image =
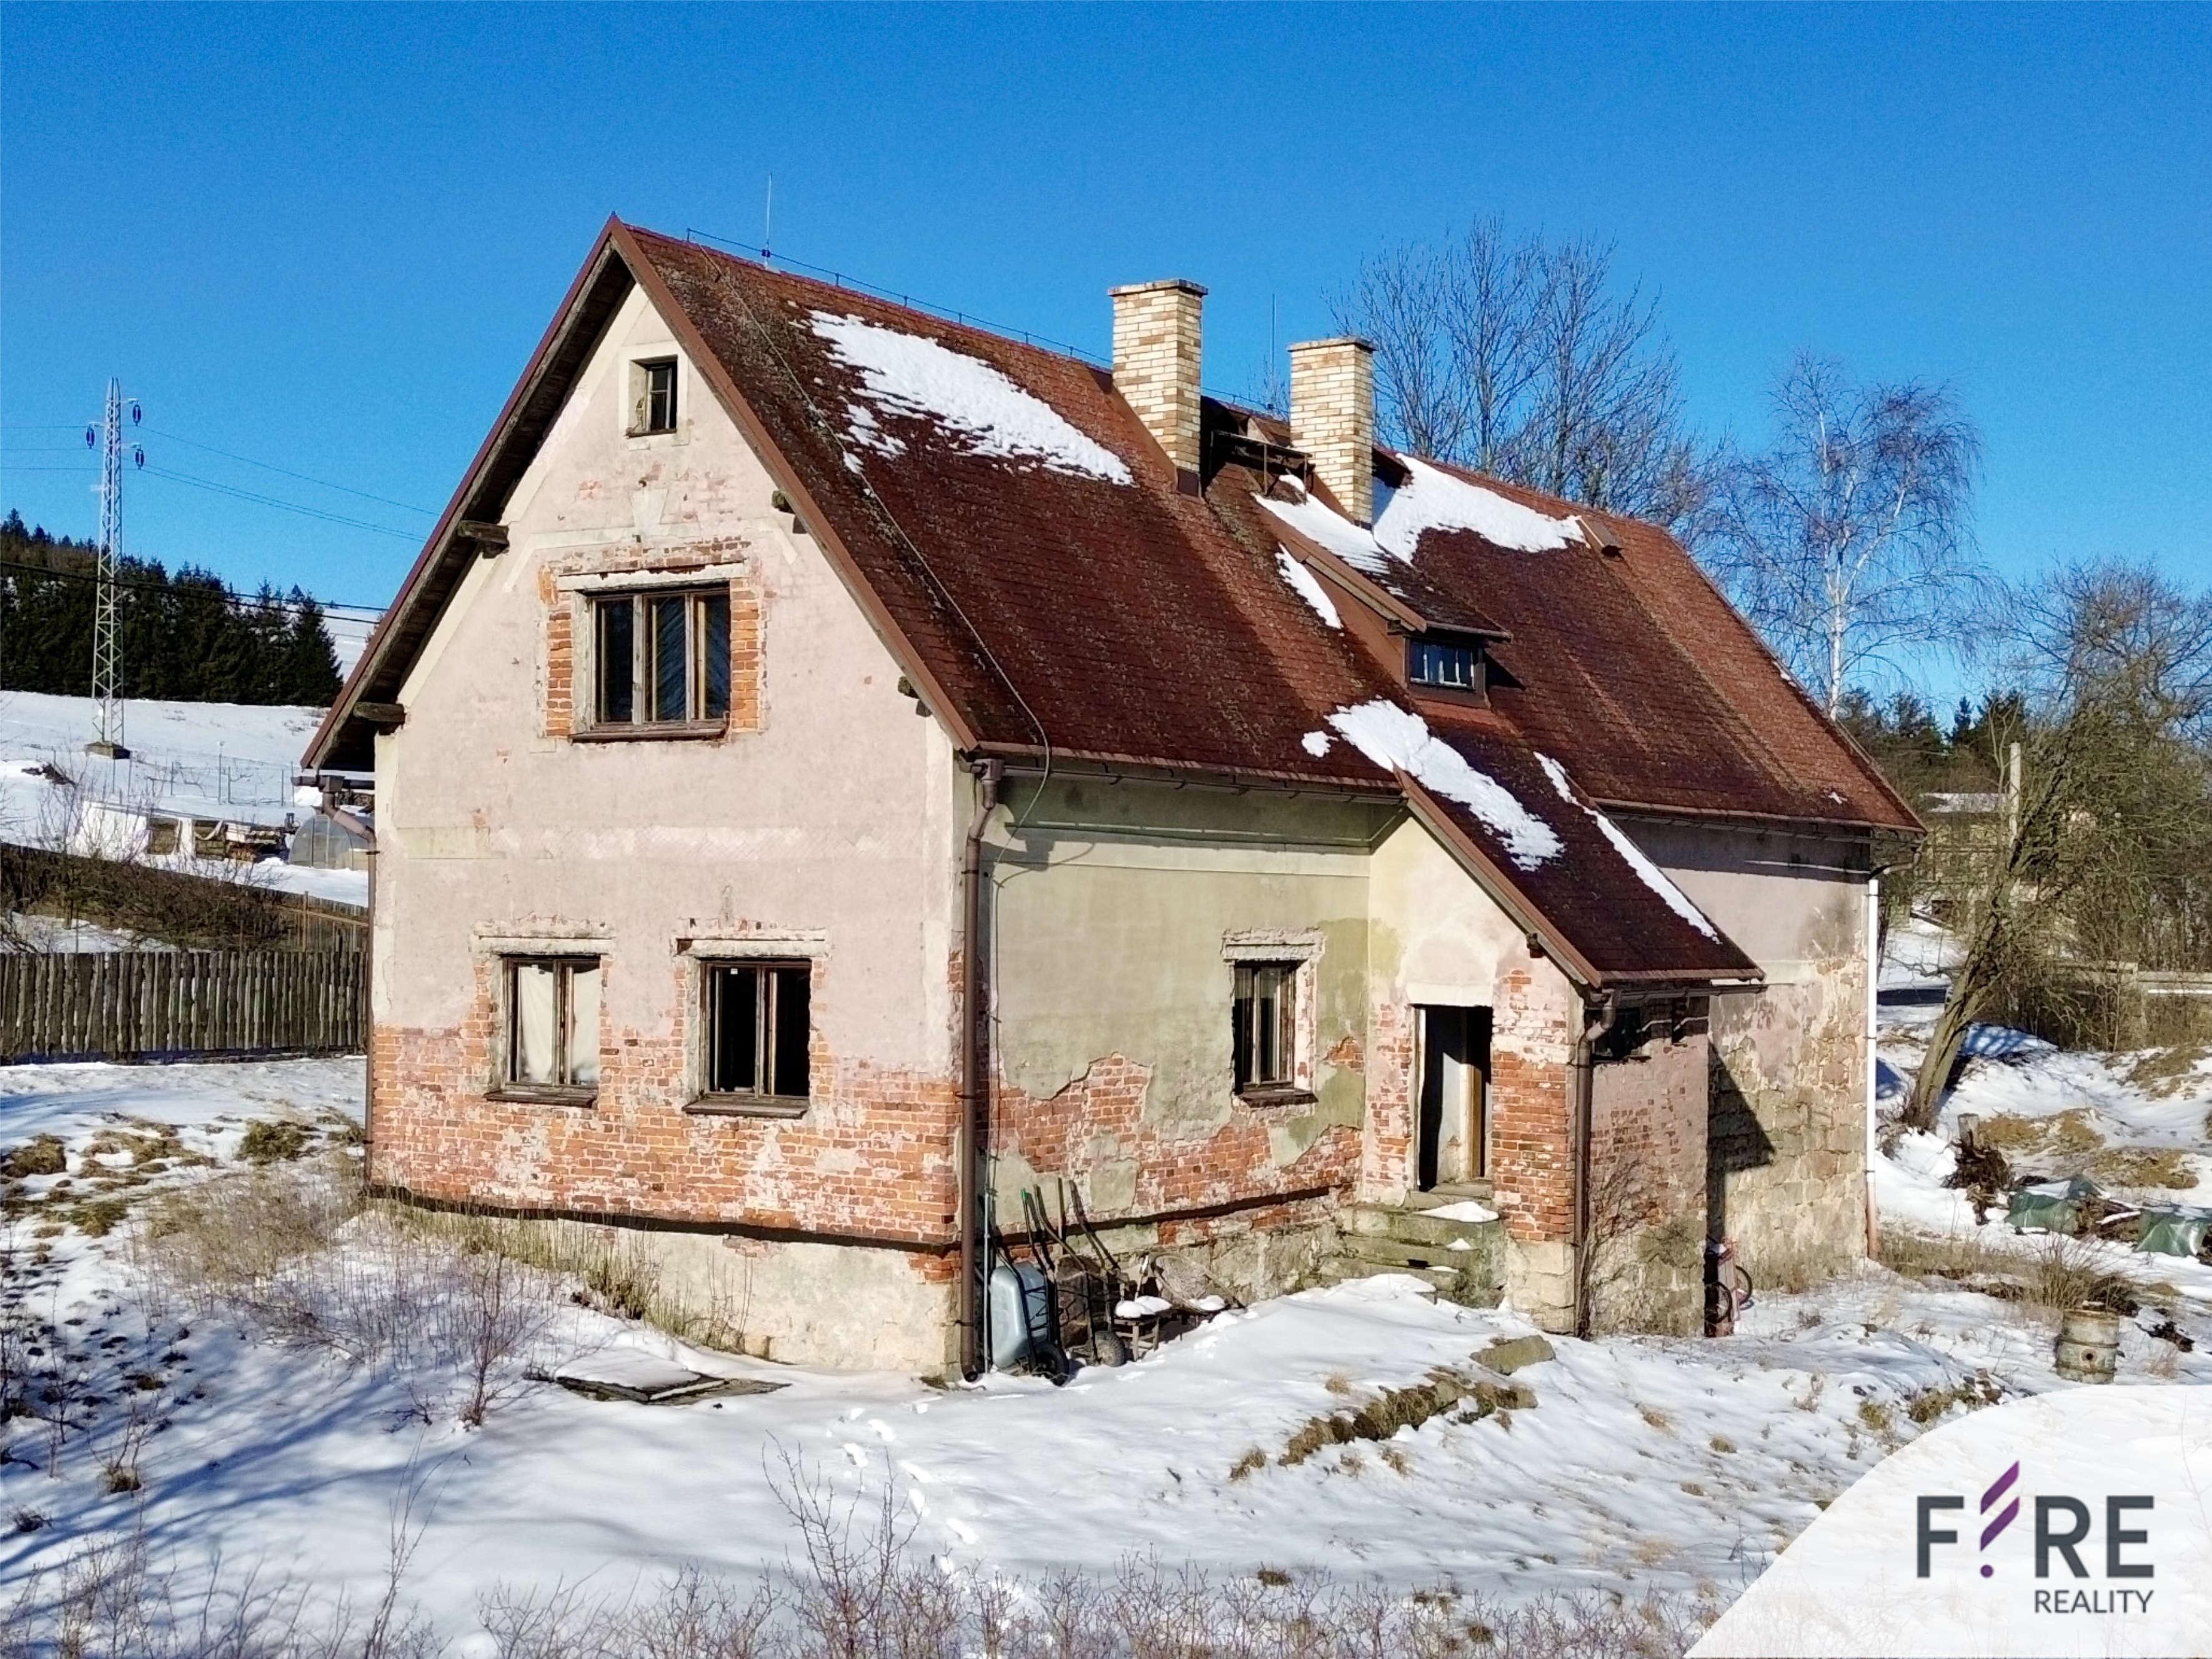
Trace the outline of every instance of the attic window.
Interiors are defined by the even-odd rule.
[[[633,416],[630,430],[634,436],[676,431],[678,418],[677,362],[671,358],[641,362],[632,365]]]
[[[1480,696],[1486,688],[1482,653],[1475,645],[1440,641],[1426,638],[1415,638],[1408,643],[1407,678],[1412,684]]]

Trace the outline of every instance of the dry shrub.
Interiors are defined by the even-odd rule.
[[[2106,1307],[2127,1314],[2143,1304],[2167,1305],[2178,1297],[2172,1285],[2146,1279],[2110,1259],[2107,1247],[2091,1240],[2057,1236],[2045,1237],[2034,1249],[1999,1249],[1972,1236],[1932,1236],[1887,1227],[1881,1237],[1879,1260],[1907,1278],[1940,1278],[2018,1304],[2049,1322],[2071,1309],[2084,1306]]]
[[[409,1374],[426,1414],[436,1401],[439,1378],[458,1379],[459,1420],[472,1426],[523,1382],[522,1369],[568,1301],[560,1276],[468,1238],[407,1230],[380,1213],[364,1213],[356,1172],[341,1158],[321,1165],[276,1164],[216,1178],[163,1195],[151,1208],[135,1258],[149,1306],[179,1300],[199,1311],[235,1316],[265,1340]]]
[[[646,1239],[634,1231],[565,1220],[526,1220],[466,1211],[443,1211],[383,1200],[372,1206],[375,1213],[396,1227],[472,1252],[494,1251],[544,1273],[580,1282],[588,1305],[616,1317],[645,1322],[688,1341],[735,1352],[744,1348],[744,1310],[720,1300],[701,1307],[669,1290],[659,1261]]]
[[[2096,1245],[2085,1240],[2054,1236],[2045,1239],[2041,1249],[2026,1260],[2025,1300],[2032,1307],[2051,1319],[2075,1308],[2096,1307],[2130,1316],[2146,1302],[2171,1303],[2177,1295],[2171,1286],[2154,1283],[2111,1262]]]
[[[1692,1644],[1717,1609],[1679,1597],[1551,1596],[1512,1607],[1443,1583],[1412,1590],[1296,1574],[1276,1566],[1231,1577],[1133,1558],[1110,1572],[1070,1571],[1026,1582],[988,1573],[949,1575],[908,1544],[914,1520],[887,1480],[874,1497],[842,1493],[789,1457],[771,1474],[797,1536],[790,1565],[757,1585],[729,1583],[690,1569],[626,1596],[580,1585],[496,1586],[479,1598],[481,1635],[466,1650],[492,1659],[1673,1659]],[[419,1531],[398,1508],[384,1597],[372,1607],[314,1601],[284,1580],[219,1574],[196,1589],[154,1566],[143,1538],[80,1552],[62,1570],[58,1586],[31,1583],[0,1618],[0,1653],[102,1659],[421,1659],[454,1648],[410,1608],[400,1591]]]

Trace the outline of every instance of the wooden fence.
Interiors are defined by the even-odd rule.
[[[155,951],[74,953],[0,953],[0,1061],[92,1059],[146,1060],[199,1055],[350,1051],[363,1047],[363,957],[358,950]]]

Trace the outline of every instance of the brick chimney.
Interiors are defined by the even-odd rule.
[[[1206,289],[1188,281],[1173,279],[1114,288],[1109,291],[1114,305],[1113,375],[1115,387],[1160,444],[1179,471],[1195,479],[1200,468],[1200,313]]]
[[[1338,337],[1291,345],[1291,422],[1293,444],[1310,456],[1321,481],[1354,520],[1364,526],[1371,521],[1373,507],[1372,452],[1375,438],[1372,346],[1355,337]]]

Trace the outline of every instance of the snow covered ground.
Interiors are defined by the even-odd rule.
[[[319,1595],[374,1595],[395,1509],[411,1491],[421,1536],[406,1592],[451,1633],[473,1630],[478,1593],[500,1582],[624,1593],[686,1564],[741,1578],[782,1565],[796,1536],[774,1489],[787,1456],[849,1495],[894,1494],[923,1549],[951,1570],[1109,1569],[1133,1553],[1239,1576],[1273,1567],[1410,1583],[1441,1580],[1511,1600],[1578,1589],[1731,1597],[1832,1498],[1893,1447],[1978,1400],[2055,1389],[2049,1328],[2012,1304],[1875,1267],[1808,1296],[1764,1295],[1730,1340],[1553,1339],[1557,1356],[1516,1372],[1535,1403],[1480,1417],[1449,1410],[1380,1443],[1360,1441],[1282,1461],[1300,1427],[1448,1370],[1472,1375],[1474,1354],[1531,1328],[1519,1316],[1436,1304],[1414,1279],[1378,1277],[1228,1312],[1127,1368],[1086,1371],[1065,1389],[1011,1376],[953,1390],[896,1375],[838,1375],[698,1354],[641,1327],[567,1304],[531,1361],[544,1371],[591,1356],[693,1359],[700,1370],[782,1383],[775,1392],[653,1406],[589,1400],[547,1383],[524,1384],[476,1430],[456,1422],[453,1381],[276,1345],[229,1316],[204,1320],[161,1299],[133,1268],[133,1220],[161,1190],[225,1174],[283,1123],[305,1158],[340,1155],[360,1099],[357,1061],[130,1067],[85,1065],[0,1068],[0,1148],[61,1144],[8,1188],[5,1309],[15,1334],[10,1358],[51,1399],[9,1424],[0,1475],[0,1600],[88,1545],[142,1529],[157,1559],[182,1571],[254,1563]],[[2176,1328],[2195,1347],[2151,1336],[2148,1309],[2123,1332],[2123,1379],[2212,1381],[2212,1309],[2187,1304]],[[2105,1100],[2148,1133],[2177,1133],[2185,1109],[2202,1114],[2212,1078],[2190,1083],[2191,1108],[2126,1096],[2106,1070]],[[137,1433],[138,1490],[111,1492],[104,1466]],[[1904,1164],[1884,1175],[1884,1197],[1940,1192]],[[2051,1102],[2089,1075],[2041,1059]],[[2021,1097],[2022,1077],[1994,1070],[1966,1091]]]
[[[324,711],[316,708],[133,700],[125,704],[127,759],[106,759],[86,752],[94,719],[89,698],[9,690],[0,694],[0,838],[33,845],[58,845],[97,832],[88,815],[106,808],[194,818],[278,825],[303,813],[294,788],[301,757]],[[254,866],[253,879],[282,890],[356,905],[366,903],[367,876],[363,872],[309,868],[272,859]],[[152,860],[169,867],[200,872],[208,862],[183,855]],[[234,878],[235,867],[216,863],[215,871]]]

